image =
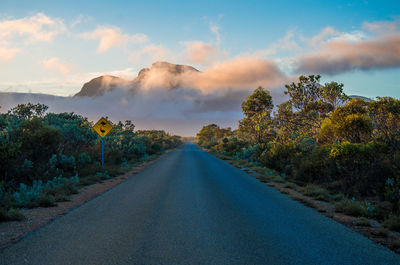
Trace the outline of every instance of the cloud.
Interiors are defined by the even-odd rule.
[[[202,95],[219,96],[229,94],[241,94],[235,92],[241,92],[248,93],[259,86],[266,88],[277,94],[282,93],[285,82],[286,83],[293,79],[281,72],[274,62],[266,59],[262,59],[250,56],[242,56],[232,59],[217,63],[200,72],[188,66],[182,66],[178,69],[166,63],[155,64],[145,72],[141,79],[141,86],[145,91],[162,90],[180,87],[180,88],[193,90]]]
[[[57,58],[55,57],[53,57],[43,61],[42,64],[46,69],[53,70],[60,72],[64,76],[71,72],[71,67],[68,65],[62,62]]]
[[[274,88],[282,86],[289,78],[271,61],[254,57],[242,56],[233,59],[218,63],[201,72],[195,73],[191,73],[184,77],[183,84],[187,86],[191,86],[198,89],[205,94],[230,90],[243,90],[254,89],[260,86],[267,88]]]
[[[147,35],[139,33],[134,35],[124,34],[120,28],[114,27],[98,27],[97,29],[91,32],[88,32],[81,34],[81,37],[85,39],[99,40],[99,44],[98,46],[97,53],[101,53],[106,51],[110,49],[111,47],[120,46],[127,43],[142,43],[148,41]]]
[[[185,46],[185,50],[183,51],[184,57],[187,62],[191,64],[195,64],[208,65],[226,56],[227,53],[212,45],[201,41],[189,41],[181,43]]]
[[[11,60],[19,51],[19,49],[11,48],[0,47],[0,62],[5,62]]]
[[[7,42],[12,39],[16,37],[24,37],[26,41],[31,42],[48,42],[53,40],[55,36],[62,33],[66,31],[66,28],[62,20],[58,18],[52,18],[42,13],[39,13],[33,16],[20,19],[13,19],[0,21],[0,42]]]
[[[86,16],[82,14],[81,13],[78,17],[71,22],[70,21],[70,26],[73,27],[74,27],[83,23],[86,23],[92,20],[93,20],[93,18],[88,16]]]
[[[218,47],[219,46],[221,41],[220,32],[219,33],[220,28],[216,25],[211,22],[210,23],[210,31],[215,34],[216,39],[216,43]]]
[[[400,23],[400,19],[393,21],[386,21],[368,22],[364,22],[363,25],[363,29],[364,29],[376,35],[382,35],[397,34],[398,32],[399,27]]]
[[[296,71],[299,73],[313,73],[334,75],[349,71],[358,70],[382,69],[400,67],[400,34],[394,35],[385,35],[374,39],[353,41],[339,40],[334,40],[323,44],[317,52],[310,53],[299,57]]]
[[[328,37],[336,36],[340,35],[340,32],[331,27],[325,27],[320,33],[312,37],[309,41],[309,42],[312,46],[316,46],[318,44],[322,41],[323,41]]]
[[[148,56],[149,57],[151,61],[155,62],[156,61],[162,61],[166,60],[172,56],[171,52],[168,49],[161,45],[156,45],[152,44],[147,46],[138,51],[132,52],[129,57],[131,62],[136,63],[138,63],[144,56]]]

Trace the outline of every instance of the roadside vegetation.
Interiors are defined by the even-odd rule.
[[[230,160],[233,165],[256,172],[260,180],[266,182],[286,183],[285,187],[293,189],[312,198],[334,204],[338,212],[363,218],[363,223],[367,223],[364,218],[374,218],[393,230],[400,232],[400,100],[388,97],[379,97],[375,100],[367,100],[359,98],[349,98],[343,91],[343,85],[335,82],[320,84],[320,76],[311,75],[300,77],[297,83],[292,83],[285,86],[288,100],[277,106],[273,104],[269,91],[259,87],[242,102],[244,118],[239,121],[238,129],[222,128],[215,124],[206,125],[197,133],[197,144],[226,160]]]
[[[134,131],[134,124],[130,121],[118,122],[104,139],[104,168],[100,165],[101,155],[100,137],[92,130],[93,124],[85,117],[72,113],[46,113],[47,109],[46,105],[29,103],[18,105],[0,116],[0,221],[19,220],[24,218],[18,209],[23,208],[46,207],[54,206],[57,202],[69,200],[71,194],[77,193],[79,188],[83,186],[96,183],[116,176],[128,171],[136,164],[155,157],[167,150],[180,146],[182,142],[179,136],[171,136],[163,131],[153,130],[144,130]]]

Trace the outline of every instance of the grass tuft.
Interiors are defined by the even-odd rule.
[[[370,221],[366,218],[364,217],[360,217],[357,221],[356,225],[361,226],[368,227],[372,226],[371,225]]]
[[[307,184],[306,186],[299,189],[299,191],[303,193],[304,195],[309,196],[317,200],[319,200],[328,201],[330,196],[329,192],[325,189],[317,185],[313,184]]]
[[[294,189],[292,190],[297,190],[297,188],[296,184],[292,183],[288,183],[284,185],[285,188]]]

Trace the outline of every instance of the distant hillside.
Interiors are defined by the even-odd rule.
[[[350,100],[351,99],[358,98],[368,102],[369,102],[373,99],[371,99],[367,97],[356,95],[349,95]]]
[[[117,87],[124,87],[128,90],[134,91],[137,87],[147,86],[150,83],[170,89],[178,88],[181,85],[176,77],[182,74],[190,72],[200,72],[192,66],[174,64],[166,62],[154,62],[150,68],[143,68],[135,79],[130,81],[117,77],[108,75],[95,78],[84,84],[80,92],[79,92],[74,96],[81,97],[92,97],[101,96],[108,92],[112,91]],[[155,76],[157,80],[155,84]]]
[[[84,84],[80,92],[79,92],[74,96],[82,97],[87,96],[91,97],[96,96],[100,96],[104,95],[104,93],[112,91],[118,86],[130,85],[129,84],[130,82],[121,78],[109,75],[104,75],[106,76],[102,76],[95,78]]]

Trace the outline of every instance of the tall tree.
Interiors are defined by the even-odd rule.
[[[258,142],[262,142],[264,137],[269,134],[268,132],[272,123],[271,117],[271,113],[274,106],[272,100],[272,98],[269,91],[265,89],[260,86],[250,95],[246,99],[242,104],[242,110],[245,116],[242,120],[239,121],[239,128],[243,131],[247,132],[253,139]]]

